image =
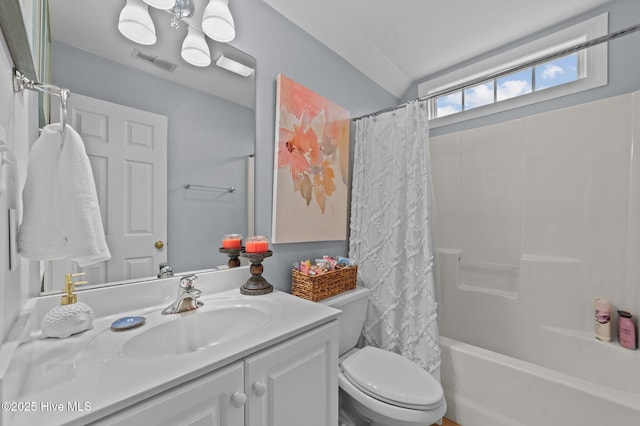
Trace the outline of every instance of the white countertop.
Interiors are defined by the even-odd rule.
[[[166,304],[113,313],[96,318],[92,329],[66,339],[37,339],[18,346],[15,351],[13,364],[27,364],[20,366],[27,372],[15,402],[22,405],[20,412],[4,413],[9,426],[36,425],[86,424],[183,383],[224,366],[267,347],[337,318],[340,311],[278,291],[266,295],[256,296],[242,295],[237,288],[202,295],[204,306],[194,311],[171,315],[159,314]],[[228,339],[222,342],[190,352],[176,355],[131,356],[123,347],[128,340],[160,324],[170,321],[179,321],[181,316],[203,315],[217,308],[229,308],[230,304],[253,307],[267,313],[270,318],[242,336]],[[124,316],[143,316],[147,318],[146,325],[126,331],[111,331],[110,326],[113,321]]]

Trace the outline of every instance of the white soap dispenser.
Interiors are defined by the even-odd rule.
[[[43,319],[41,323],[42,337],[66,338],[70,336],[92,328],[93,325],[94,315],[92,308],[85,303],[77,301],[77,295],[73,293],[75,285],[86,284],[87,281],[74,282],[73,277],[84,275],[84,273],[78,273],[76,274],[65,274],[65,281],[64,294],[62,297],[61,304],[51,309]]]

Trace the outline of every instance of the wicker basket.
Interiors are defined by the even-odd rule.
[[[354,265],[315,276],[310,276],[296,270],[292,270],[292,294],[299,297],[313,301],[318,301],[355,288],[357,279],[357,266]]]

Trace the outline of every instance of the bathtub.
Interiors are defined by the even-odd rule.
[[[548,341],[541,349],[539,362],[524,361],[445,337],[441,337],[442,357],[441,376],[448,407],[446,417],[464,426],[535,426],[548,425],[577,426],[640,425],[640,351],[631,351],[620,347],[615,343],[606,343],[598,341],[591,336],[570,330],[544,328]]]

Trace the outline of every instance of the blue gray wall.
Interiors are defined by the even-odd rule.
[[[254,153],[254,112],[250,109],[233,103],[99,57],[61,43],[54,43],[52,49],[52,81],[76,93],[168,116],[168,225],[167,248],[168,260],[176,272],[206,268],[227,264],[227,256],[217,252],[223,236],[228,233],[247,233],[247,194],[246,157]],[[238,189],[233,193],[214,191],[186,190],[182,187],[186,182],[224,187],[233,186]]]
[[[235,18],[238,34],[232,45],[255,57],[257,62],[255,126],[256,182],[256,233],[269,236],[271,231],[275,121],[276,76],[279,72],[350,110],[353,117],[397,104],[398,100],[317,41],[260,0],[232,0],[230,6]],[[433,130],[432,135],[472,128],[612,96],[640,89],[640,32],[609,43],[609,85],[593,90]],[[617,0],[609,4],[539,33],[484,54],[442,72],[419,79],[407,91],[402,100],[416,99],[419,83],[496,54],[604,12],[609,12],[609,30],[613,31],[640,22],[640,3],[636,0]],[[299,259],[314,258],[323,254],[346,255],[347,241],[274,244],[274,256],[265,261],[265,276],[278,288],[288,291],[290,284],[290,265]],[[183,243],[188,246],[198,235],[190,235]],[[170,187],[175,189],[180,182],[170,182]],[[86,77],[94,87],[95,77]],[[210,155],[215,158],[215,150],[209,150]],[[72,88],[74,84],[63,83]],[[92,74],[83,70],[84,75]]]
[[[561,98],[535,104],[447,126],[442,126],[431,131],[432,136],[468,129],[524,117],[542,112],[570,106],[631,92],[640,89],[640,32],[635,33],[612,41],[608,45],[609,61],[609,85]],[[503,52],[585,20],[605,12],[609,12],[609,33],[640,23],[640,0],[616,0],[606,5],[600,7],[560,24],[521,40],[515,41],[499,49],[483,54],[436,74],[426,76],[416,81],[403,96],[401,102],[418,98],[418,84]]]
[[[256,179],[256,234],[271,236],[272,201],[275,131],[276,76],[281,73],[330,100],[350,110],[353,117],[396,104],[399,100],[358,71],[336,54],[286,19],[261,0],[232,0],[230,4],[237,30],[237,37],[231,44],[256,58],[257,66],[256,76],[255,145]],[[295,261],[326,255],[347,255],[347,241],[272,244],[274,256],[266,260],[264,276],[279,289],[289,291],[291,280],[290,268]],[[170,142],[180,136],[180,151],[172,153],[180,158],[176,166],[171,165],[169,183],[170,198],[179,183],[172,176],[176,169],[190,166],[186,159],[188,149],[196,150],[195,155],[202,155],[206,147],[189,147],[182,133],[172,134],[172,120],[170,116]],[[76,79],[86,80],[86,91],[96,84],[99,69],[89,69],[85,67],[70,81],[63,81],[64,76],[54,72],[54,81],[73,90]],[[93,94],[83,91],[79,92],[107,100],[113,99],[113,93],[98,93],[99,88],[92,87]],[[171,210],[176,208],[170,204],[170,233],[174,232],[173,218],[184,213],[178,205],[178,212],[172,215]],[[198,238],[197,234],[189,233],[181,245],[189,245]],[[160,106],[130,105],[139,108],[161,113]],[[214,161],[218,153],[213,144],[209,144],[207,153]],[[170,234],[173,246],[177,236]],[[58,61],[54,52],[54,71]],[[162,104],[157,98],[151,103]],[[138,80],[132,86],[144,83]],[[234,232],[232,226],[225,232]],[[66,69],[65,75],[73,70]],[[246,153],[240,152],[238,157]]]
[[[275,123],[276,75],[281,73],[330,100],[350,110],[353,117],[396,104],[398,100],[358,71],[336,54],[291,23],[261,0],[230,0],[230,7],[234,17],[238,35],[232,44],[236,47],[255,57],[257,62],[256,139],[256,234],[271,236],[271,230]],[[302,259],[315,258],[324,254],[347,255],[347,241],[324,242],[294,243],[273,245],[274,256],[264,261],[264,276],[279,289],[289,290],[291,279],[290,271],[292,263]]]

